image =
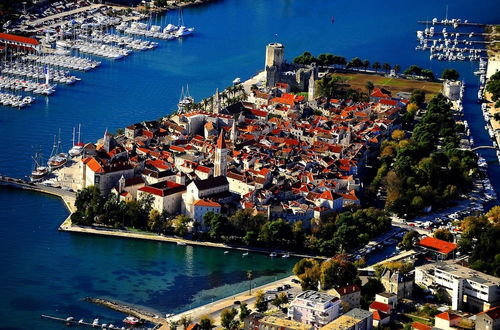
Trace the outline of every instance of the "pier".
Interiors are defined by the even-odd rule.
[[[416,22],[419,24],[434,25],[449,25],[453,26],[453,24],[454,22],[449,21],[451,20],[443,21],[434,21],[424,20],[420,20]],[[457,22],[458,26],[480,27],[484,27],[488,24],[469,22]]]
[[[60,197],[64,199],[69,198],[76,198],[76,193],[72,191],[66,190],[59,187],[54,187],[45,185],[38,183],[30,182],[25,180],[13,178],[11,177],[0,175],[0,185],[9,186],[15,188],[27,190],[35,191],[56,196]]]
[[[59,322],[62,322],[68,325],[68,326],[72,325],[85,326],[95,328],[95,327],[100,328],[103,326],[100,324],[96,324],[83,321],[83,319],[78,321],[73,318],[72,319],[68,318],[65,319],[63,318],[47,315],[42,314],[41,317],[42,319],[46,319]]]

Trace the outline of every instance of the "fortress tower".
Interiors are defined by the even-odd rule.
[[[274,66],[278,68],[280,68],[283,63],[284,59],[284,47],[282,44],[278,43],[271,43],[266,46],[266,50],[265,69],[268,67],[272,67]]]

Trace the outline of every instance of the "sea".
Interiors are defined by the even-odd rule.
[[[39,97],[34,106],[21,110],[0,106],[0,174],[23,178],[31,172],[33,154],[40,150],[49,156],[54,136],[60,131],[64,150],[70,149],[72,128],[81,124],[83,142],[97,141],[104,134],[143,120],[153,120],[174,112],[183,86],[189,85],[189,93],[198,101],[230,85],[235,78],[247,79],[264,69],[265,45],[273,41],[285,44],[285,56],[289,61],[306,50],[314,54],[328,52],[348,58],[358,57],[383,63],[398,64],[404,69],[412,64],[431,69],[438,75],[446,68],[456,68],[467,85],[464,102],[466,119],[469,123],[476,145],[491,145],[477,99],[479,80],[473,73],[479,67],[477,62],[448,62],[430,61],[427,53],[415,51],[417,30],[425,28],[417,20],[449,17],[483,23],[499,23],[500,2],[459,0],[451,2],[424,0],[417,2],[390,0],[379,2],[324,0],[222,0],[183,10],[184,24],[196,27],[195,35],[182,40],[162,41],[156,50],[140,52],[118,61],[105,60],[97,70],[74,73],[83,80],[71,86],[58,86],[56,93],[49,97]],[[120,238],[100,237],[58,232],[57,227],[69,215],[64,204],[57,198],[30,192],[0,187],[0,329],[62,329],[64,325],[40,319],[41,314],[90,319],[97,317],[103,322],[121,325],[122,315],[83,301],[84,297],[101,297],[129,303],[160,313],[177,313],[247,289],[246,272],[251,269],[255,275],[254,286],[290,275],[294,263],[293,259],[271,258],[262,254],[252,254],[244,259],[239,252],[224,253],[219,249],[185,246]],[[493,150],[481,150],[489,165],[488,173],[496,190],[500,194],[500,167]],[[170,12],[145,21],[154,24],[178,23],[178,12]]]

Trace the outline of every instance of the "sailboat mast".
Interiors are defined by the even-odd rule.
[[[79,124],[78,131],[78,144],[80,144],[80,134],[81,130],[80,132],[81,126],[81,124]]]
[[[75,144],[75,127],[73,127],[72,138],[72,146],[76,145]]]

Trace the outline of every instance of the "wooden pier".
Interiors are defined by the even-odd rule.
[[[449,20],[446,22],[444,22],[438,21],[434,23],[433,21],[425,20],[421,20],[417,21],[418,24],[435,25],[446,25],[454,27],[453,26],[453,22],[449,22],[451,21]],[[469,22],[457,22],[458,26],[481,27],[486,27],[488,24],[479,23]]]
[[[66,318],[66,319],[58,317],[47,315],[43,315],[42,313],[41,317],[42,319],[46,319],[54,321],[62,322],[68,325],[72,325],[85,326],[95,328],[100,328],[103,326],[100,324],[95,324],[83,321],[79,321],[74,319],[70,319]]]

